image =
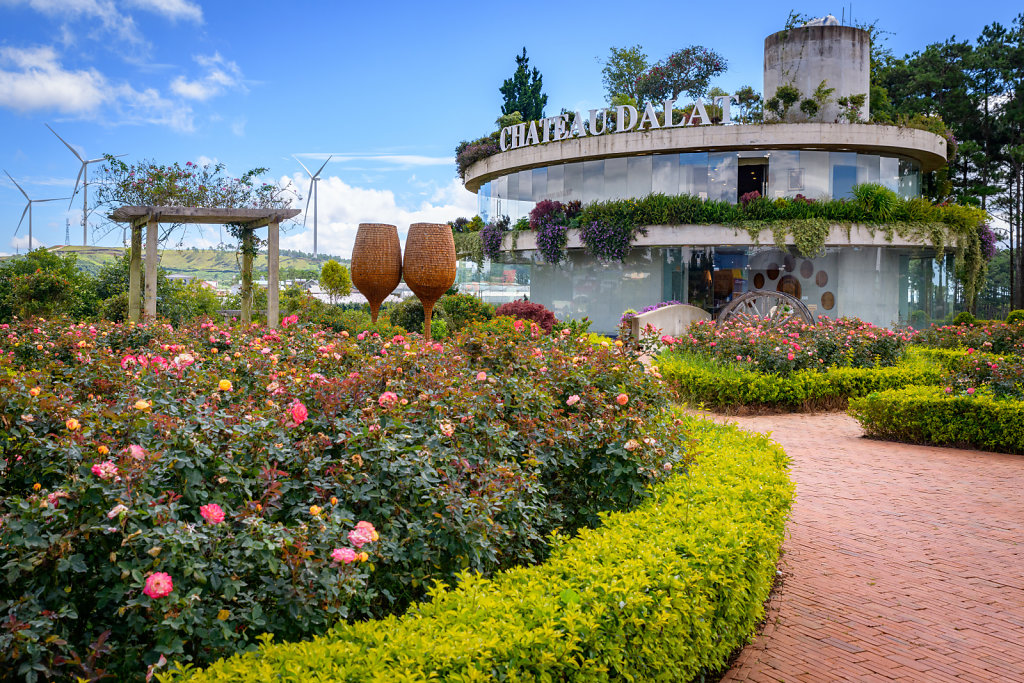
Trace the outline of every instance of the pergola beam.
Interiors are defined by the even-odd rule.
[[[234,224],[243,226],[242,293],[242,321],[247,324],[251,322],[252,300],[252,265],[255,254],[254,229],[268,226],[268,326],[275,329],[278,325],[279,303],[279,223],[296,216],[302,211],[295,209],[226,209],[191,207],[123,206],[114,211],[111,217],[116,221],[131,224],[132,236],[129,275],[129,319],[134,322],[141,321],[143,312],[140,293],[142,276],[142,225],[146,226],[145,292],[145,318],[150,320],[156,317],[156,278],[159,256],[158,249],[158,223]]]

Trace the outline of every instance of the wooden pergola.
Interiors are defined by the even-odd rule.
[[[251,323],[252,305],[252,265],[255,252],[255,229],[268,227],[268,250],[267,321],[270,328],[278,327],[279,305],[279,226],[281,221],[292,218],[302,212],[297,209],[249,209],[155,206],[121,206],[112,213],[114,222],[129,223],[132,229],[129,280],[129,319],[135,323],[144,318],[153,320],[156,315],[156,301],[158,254],[158,223],[231,224],[242,226],[242,322]],[[142,271],[142,228],[146,225],[145,276],[145,307],[141,306],[140,288]]]

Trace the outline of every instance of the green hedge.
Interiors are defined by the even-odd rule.
[[[960,395],[948,395],[941,387],[909,387],[904,389],[874,393],[850,402],[849,411],[861,424],[868,435],[883,439],[916,443],[955,446],[1024,454],[1024,401],[997,400],[980,392],[972,396]]]
[[[435,588],[430,599],[402,616],[338,626],[324,637],[297,643],[265,645],[258,650],[218,662],[205,671],[165,674],[160,680],[231,681],[521,681],[612,680],[687,681],[704,672],[720,670],[734,651],[754,635],[775,576],[775,568],[794,491],[783,450],[765,437],[687,417],[680,420],[680,428],[694,433],[697,458],[688,476],[677,475],[658,485],[652,498],[633,511],[608,515],[603,525],[569,540],[557,540],[550,559],[542,565],[513,569],[488,579],[466,573],[454,589]]]
[[[941,381],[942,367],[917,350],[908,350],[906,357],[898,366],[878,368],[834,368],[824,372],[805,370],[794,372],[784,377],[752,371],[733,366],[720,365],[689,354],[674,352],[659,357],[658,366],[661,373],[683,399],[719,410],[734,410],[740,407],[789,411],[837,409],[846,408],[849,399],[866,395],[872,392],[912,385],[935,385]]]

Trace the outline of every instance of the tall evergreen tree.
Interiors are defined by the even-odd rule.
[[[502,107],[502,115],[509,115],[516,111],[520,112],[524,121],[537,120],[543,118],[548,96],[542,93],[542,77],[536,66],[530,72],[530,68],[525,46],[521,55],[516,57],[517,68],[512,77],[505,80],[499,89],[504,99]]]

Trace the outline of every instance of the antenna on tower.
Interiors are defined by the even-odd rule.
[[[308,168],[294,155],[293,156],[310,177],[310,187],[307,199],[306,210],[304,213],[303,227],[305,225],[306,213],[308,209],[311,198],[314,206],[313,247],[313,251],[314,259],[317,255],[317,184],[320,179],[320,173],[331,159],[334,155],[329,156],[328,158],[315,174],[310,172]]]
[[[66,226],[65,241],[65,245],[70,246],[70,220],[66,217]]]
[[[73,147],[53,130],[48,124],[44,124],[75,156],[81,163],[81,167],[77,176],[74,190],[69,202],[69,210],[78,190],[79,180],[82,180],[83,198],[83,215],[82,219],[83,235],[83,246],[87,246],[88,187],[88,164],[104,161],[105,157],[87,160],[82,157],[74,147]],[[125,154],[117,155],[115,158],[126,156]]]
[[[56,201],[61,201],[69,198],[32,199],[28,196],[24,189],[20,186],[6,170],[4,172],[11,181],[14,184],[27,200],[27,204],[23,212],[16,229],[14,235],[16,237],[27,212],[29,219],[29,238],[28,251],[31,252],[33,247],[33,232],[32,209],[32,204]]]

